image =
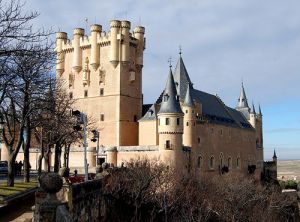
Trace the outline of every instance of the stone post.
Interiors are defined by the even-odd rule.
[[[62,177],[55,173],[48,173],[43,175],[42,175],[39,180],[41,188],[47,193],[47,195],[45,199],[40,203],[39,207],[36,207],[36,209],[34,221],[51,222],[56,221],[56,213],[57,207],[61,205],[62,204],[57,198],[55,193],[59,192],[63,185],[63,182]]]

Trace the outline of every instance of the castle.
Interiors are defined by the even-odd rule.
[[[130,32],[131,25],[129,21],[112,20],[109,32],[104,32],[101,25],[91,25],[91,35],[86,37],[84,29],[78,28],[74,30],[73,39],[69,40],[66,33],[62,32],[57,33],[56,43],[57,59],[57,77],[66,81],[70,98],[76,99],[76,108],[86,113],[94,119],[100,133],[100,143],[102,148],[99,152],[100,159],[118,166],[135,158],[156,158],[168,164],[184,166],[188,169],[195,169],[206,172],[223,170],[248,172],[250,165],[261,171],[263,167],[263,118],[260,107],[257,114],[254,107],[250,110],[243,85],[236,109],[226,106],[219,97],[194,89],[181,55],[173,72],[171,66],[168,75],[165,89],[153,104],[143,104],[142,83],[143,53],[145,46],[145,28],[140,26]],[[70,166],[82,162],[82,147],[74,147],[70,155]],[[89,166],[96,166],[96,143],[88,142]]]

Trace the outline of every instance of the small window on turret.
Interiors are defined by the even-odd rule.
[[[84,90],[84,98],[88,97],[88,91],[86,90]]]
[[[198,142],[199,145],[201,141],[199,136],[197,140]]]
[[[165,124],[168,125],[170,125],[170,119],[168,118],[165,119]]]
[[[166,94],[162,97],[164,98],[164,102],[167,102],[169,97],[169,96],[170,95]]]
[[[180,118],[177,118],[177,125],[180,125]]]
[[[186,122],[186,126],[189,126],[189,124],[190,123]]]
[[[186,113],[188,113],[188,110],[186,110]]]
[[[102,88],[100,88],[100,96],[103,96],[104,94],[104,89]]]

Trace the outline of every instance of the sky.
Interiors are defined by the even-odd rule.
[[[228,106],[235,107],[240,93],[241,84],[243,80],[249,104],[254,103],[257,110],[259,102],[263,112],[265,159],[270,159],[275,148],[279,159],[300,159],[300,94],[299,90],[300,78],[300,0],[294,0],[251,0],[160,0],[108,0],[53,0],[49,1],[33,0],[27,0],[25,7],[27,11],[37,11],[41,14],[34,22],[34,27],[42,27],[56,31],[64,31],[68,33],[68,37],[72,38],[73,29],[77,27],[85,28],[95,23],[101,24],[104,31],[109,31],[109,21],[113,19],[130,20],[133,28],[138,25],[144,26],[146,30],[146,48],[144,52],[143,85],[144,103],[153,103],[164,88],[168,72],[168,60],[171,56],[174,68],[176,64],[180,45],[182,49],[182,56],[191,79],[195,88],[213,94],[217,94]]]

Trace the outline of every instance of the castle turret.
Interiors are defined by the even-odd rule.
[[[100,34],[102,30],[102,26],[100,25],[95,24],[91,26],[91,55],[90,64],[94,70],[98,70],[96,69],[99,67],[100,61],[100,45],[98,45],[97,40],[100,36]]]
[[[80,41],[84,35],[84,29],[80,28],[75,28],[73,34],[73,42],[72,44],[74,49],[73,58],[73,65],[72,67],[74,71],[79,72],[82,68],[82,49],[80,47]]]
[[[262,115],[263,117],[260,105],[259,106],[259,111],[257,117],[257,128],[256,126],[258,138],[258,143],[259,147],[263,148],[263,122]]]
[[[196,116],[195,111],[195,105],[190,92],[190,87],[188,86],[185,98],[183,105],[184,117],[184,124],[183,145],[192,148],[193,146],[194,135],[195,127]]]
[[[56,70],[59,75],[62,75],[63,71],[64,73],[65,59],[65,55],[63,51],[62,52],[62,47],[65,42],[66,44],[67,38],[67,33],[63,32],[59,32],[57,33],[56,34],[56,51],[57,55]]]
[[[136,65],[143,67],[143,52],[145,48],[145,40],[144,36],[145,32],[145,28],[141,26],[137,26],[134,30],[134,36],[138,41],[138,45],[136,51]]]
[[[120,30],[121,26],[121,22],[118,20],[114,20],[110,21],[110,45],[110,61],[114,66],[115,68],[118,64],[119,60],[119,40],[121,40]]]
[[[183,113],[180,107],[179,101],[177,99],[176,90],[172,72],[170,67],[170,72],[168,77],[166,86],[164,91],[160,109],[158,113],[158,118],[159,124],[158,128],[159,138],[159,151],[161,154],[163,160],[166,164],[174,166],[180,166],[182,162],[183,158],[182,144],[183,124]]]
[[[277,164],[277,157],[275,149],[274,148],[273,158],[272,156],[273,161]]]
[[[130,22],[128,21],[122,21],[121,24],[121,30],[123,39],[122,43],[121,52],[122,52],[121,59],[122,62],[129,62],[129,53],[130,55],[129,48],[129,38]]]
[[[256,113],[255,108],[253,102],[252,104],[252,108],[250,112],[250,120],[249,121],[253,128],[256,128]]]
[[[243,83],[242,82],[242,86],[236,109],[241,112],[242,112],[245,117],[249,120],[250,118],[249,113],[250,115],[250,108],[249,108],[247,99]]]

